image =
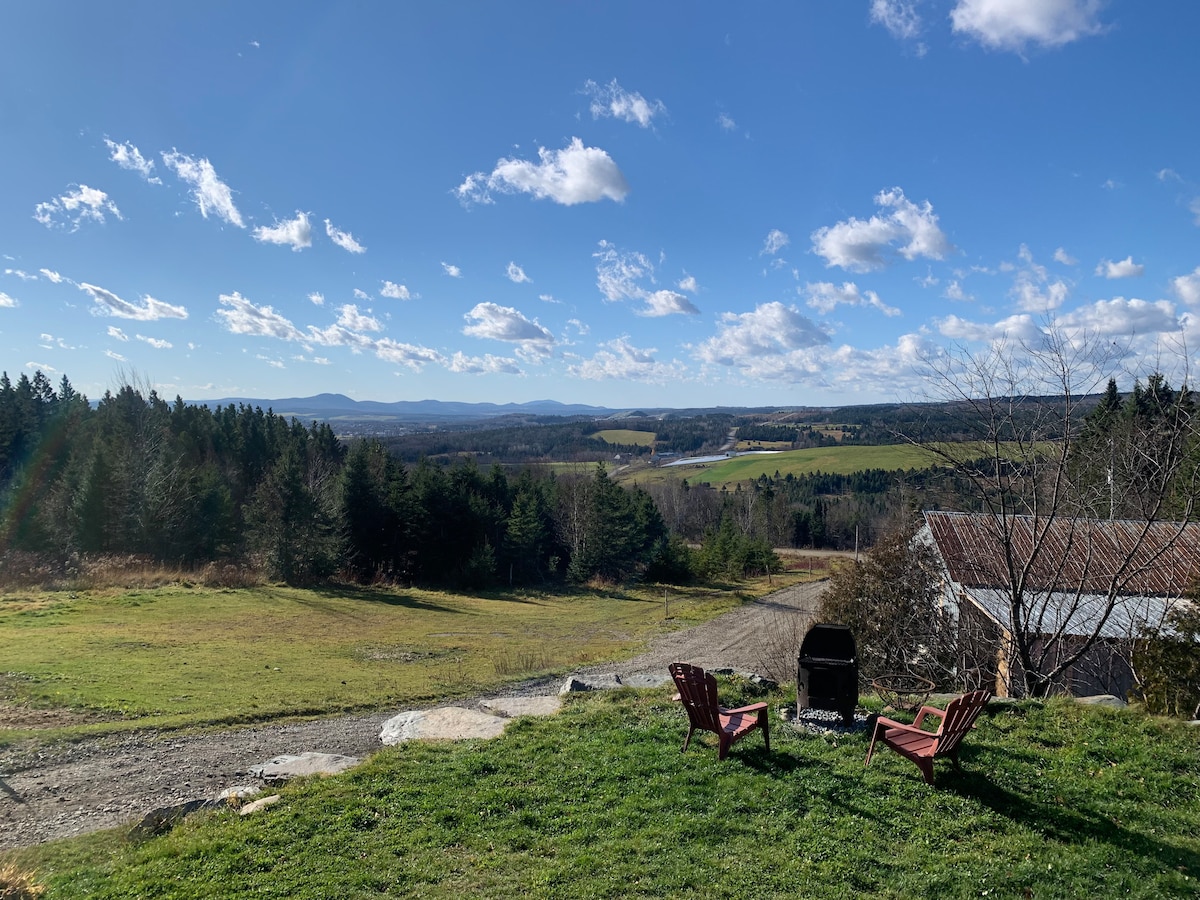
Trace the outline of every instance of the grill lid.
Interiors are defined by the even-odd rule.
[[[837,661],[852,662],[857,660],[856,644],[853,635],[847,626],[832,624],[819,624],[812,626],[801,643],[799,654],[801,665],[805,661],[817,662],[826,664]]]

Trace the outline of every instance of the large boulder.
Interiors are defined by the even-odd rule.
[[[359,758],[325,753],[307,752],[297,755],[280,755],[267,762],[250,768],[249,774],[268,783],[281,783],[297,777],[338,774],[356,766],[363,761]]]
[[[485,739],[496,737],[502,733],[509,719],[489,713],[460,707],[446,707],[437,709],[402,712],[386,721],[381,729],[380,742],[389,746],[416,739],[438,739],[453,740],[478,738]]]

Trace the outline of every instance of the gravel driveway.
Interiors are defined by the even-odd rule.
[[[40,748],[14,747],[0,750],[0,849],[24,846],[132,822],[151,809],[200,797],[214,797],[228,787],[254,783],[246,774],[249,768],[281,754],[314,751],[364,757],[378,749],[381,724],[400,710],[390,709],[369,714],[341,716],[294,724],[272,724],[202,734],[144,731]],[[622,662],[590,667],[584,674],[665,672],[668,663],[682,659],[709,668],[725,666],[781,677],[781,673],[794,672],[796,648],[814,612],[823,583],[793,586],[747,604],[707,623],[660,637],[643,654]],[[517,695],[556,693],[560,678],[516,685],[506,693]]]

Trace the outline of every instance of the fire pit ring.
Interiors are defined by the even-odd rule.
[[[914,713],[926,702],[936,686],[932,680],[908,673],[899,673],[880,676],[871,681],[872,686],[883,701],[894,709],[903,710]]]

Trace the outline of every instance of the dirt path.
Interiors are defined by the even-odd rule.
[[[274,724],[203,734],[148,731],[39,748],[17,747],[0,750],[0,849],[24,846],[136,821],[151,809],[200,797],[214,797],[228,787],[254,783],[247,770],[280,754],[314,751],[365,757],[379,748],[380,726],[400,710],[391,709],[365,715],[342,716],[295,724]],[[796,650],[824,584],[818,583],[786,589],[745,605],[708,623],[662,636],[643,654],[623,662],[591,667],[588,673],[615,672],[622,675],[665,671],[669,663],[681,659],[707,667],[727,666],[770,674],[776,666],[794,672]],[[515,685],[512,694],[555,693],[560,679]]]

